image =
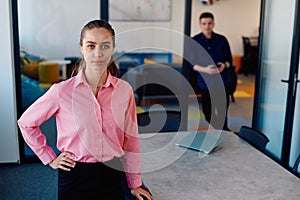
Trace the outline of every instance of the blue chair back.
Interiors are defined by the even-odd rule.
[[[293,167],[293,171],[295,172],[298,177],[300,177],[300,153],[299,156],[297,158]]]
[[[239,137],[240,137],[256,148],[262,152],[265,152],[265,148],[267,144],[269,141],[269,139],[261,132],[252,128],[246,126],[242,126],[240,129],[239,134],[238,133]]]

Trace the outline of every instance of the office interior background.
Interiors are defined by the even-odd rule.
[[[266,148],[274,159],[287,168],[291,168],[300,152],[300,126],[297,122],[300,116],[299,98],[294,98],[299,94],[299,90],[292,81],[298,77],[299,56],[299,48],[296,44],[295,30],[299,24],[297,24],[298,0],[283,1],[277,0],[253,0],[249,1],[243,0],[220,0],[211,5],[203,5],[201,0],[184,1],[180,0],[171,0],[167,1],[160,1],[164,7],[160,7],[161,11],[169,13],[158,13],[155,20],[151,19],[151,12],[144,20],[134,19],[123,20],[126,16],[108,16],[116,19],[110,20],[117,34],[116,43],[116,52],[123,52],[136,50],[137,44],[143,44],[147,41],[159,41],[163,50],[170,50],[172,54],[172,62],[181,62],[184,44],[183,40],[188,16],[186,12],[190,11],[190,37],[199,32],[198,19],[200,13],[204,11],[210,11],[214,13],[216,20],[215,31],[224,35],[228,38],[233,55],[243,56],[243,49],[242,36],[259,36],[259,61],[256,73],[256,82],[253,112],[252,126],[262,131],[270,140]],[[19,49],[46,59],[58,59],[62,60],[66,57],[80,57],[79,44],[79,34],[82,27],[87,21],[101,17],[103,13],[103,3],[108,1],[91,0],[87,1],[74,0],[52,1],[22,0],[6,0],[1,3],[0,11],[2,28],[0,40],[1,70],[7,72],[0,74],[1,111],[0,116],[0,163],[12,163],[20,161],[20,140],[16,121],[21,112],[21,105],[17,98],[21,92],[18,86],[21,77],[16,77],[17,63],[16,58],[16,52],[20,53]],[[146,52],[153,51],[158,52],[159,48],[141,49]],[[163,36],[159,30],[168,30]],[[127,39],[118,41],[118,35]],[[190,10],[186,7],[189,2],[191,6]],[[108,8],[112,12],[117,8]],[[289,85],[281,80],[288,80]],[[17,21],[12,16],[18,16]],[[147,6],[144,0],[142,5]],[[295,89],[291,93],[291,87]]]

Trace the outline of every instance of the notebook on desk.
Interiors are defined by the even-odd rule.
[[[219,138],[220,134],[220,130],[212,130],[206,131],[207,130],[203,131],[192,132],[188,135],[176,142],[176,145],[179,146],[186,148],[195,150],[203,152],[208,154],[217,148],[221,142],[221,141]]]

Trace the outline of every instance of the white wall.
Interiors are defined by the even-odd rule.
[[[167,51],[182,55],[183,45],[184,19],[185,5],[185,1],[179,0],[172,0],[171,11],[171,21],[158,21],[154,22],[148,21],[139,21],[141,22],[133,21],[110,21],[115,30],[117,34],[116,41],[116,51],[130,51],[136,48],[141,48],[140,51]],[[151,47],[153,49],[146,49]]]
[[[62,59],[68,56],[80,56],[79,45],[80,31],[83,26],[89,21],[100,17],[100,0],[90,0],[86,1],[78,0],[57,0],[45,1],[37,0],[18,0],[18,4],[20,43],[21,48],[28,52],[42,57],[48,59]]]
[[[0,92],[1,96],[0,111],[0,163],[19,162],[19,157],[18,134],[16,122],[16,99],[15,92],[14,65],[12,51],[13,53],[12,40],[12,26],[12,21],[10,13],[10,0],[1,0],[0,15],[0,25],[1,23],[0,42],[1,46],[0,51],[0,67],[1,71],[0,76]]]
[[[19,0],[19,16],[20,38],[21,47],[30,53],[36,54],[48,59],[59,58],[63,58],[67,56],[80,56],[78,45],[80,30],[85,23],[91,19],[100,17],[100,9],[99,0],[90,0],[86,1],[76,0],[54,0],[50,1],[30,0]],[[215,14],[216,22],[215,31],[226,35],[230,43],[233,54],[243,55],[242,40],[242,35],[258,35],[260,7],[260,0],[221,0],[216,2],[212,5],[202,5],[200,0],[193,0],[192,17],[192,35],[196,34],[199,30],[198,25],[198,18],[200,13],[204,11],[210,11]],[[132,50],[138,44],[142,45],[145,40],[155,41],[165,48],[172,51],[181,53],[183,48],[183,39],[179,37],[183,33],[184,21],[185,1],[181,0],[172,0],[171,21],[163,22],[111,22],[117,34],[123,34],[123,39],[126,33],[126,39],[117,40],[117,51]],[[163,35],[159,33],[158,29],[153,30],[141,31],[143,27],[159,27],[165,30]],[[131,31],[138,28],[140,31]]]

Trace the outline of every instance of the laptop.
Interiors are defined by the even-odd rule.
[[[221,140],[219,138],[221,133],[220,131],[222,130],[204,130],[206,131],[202,131],[192,132],[175,143],[178,146],[206,153],[208,154],[217,149],[219,146],[221,142]]]

